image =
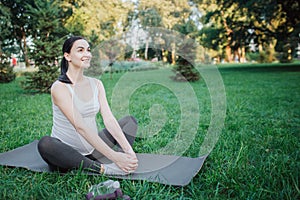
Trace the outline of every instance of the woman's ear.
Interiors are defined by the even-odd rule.
[[[71,62],[70,55],[69,54],[65,52],[64,55],[65,59],[69,62]]]

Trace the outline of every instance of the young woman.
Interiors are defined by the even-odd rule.
[[[52,85],[51,90],[53,113],[53,124],[51,136],[45,136],[41,138],[38,145],[38,149],[41,156],[49,165],[51,169],[57,169],[61,171],[66,171],[79,168],[86,169],[105,174],[115,174],[124,175],[135,171],[138,165],[138,160],[132,148],[137,130],[137,121],[131,116],[125,117],[118,121],[114,117],[107,101],[104,86],[100,80],[89,77],[83,75],[83,71],[90,66],[90,62],[92,57],[88,43],[83,37],[75,36],[65,40],[63,47],[63,57],[61,63],[61,74],[57,81]],[[100,111],[105,127],[105,129],[98,133],[96,122],[96,114]],[[111,164],[103,164],[96,160],[103,156],[114,162]]]

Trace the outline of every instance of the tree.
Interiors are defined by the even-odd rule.
[[[299,40],[298,34],[300,33],[299,26],[300,28],[300,18],[298,14],[295,14],[300,12],[300,6],[298,1],[288,0],[282,0],[254,1],[254,0],[245,2],[241,0],[238,1],[240,9],[248,9],[247,16],[253,19],[251,25],[255,35],[260,43],[262,49],[264,48],[267,53],[267,61],[271,62],[274,60],[275,48],[281,54],[287,54],[288,51],[293,51]],[[292,60],[287,57],[279,60],[283,61]],[[286,46],[287,48],[283,47]]]
[[[11,41],[11,42],[16,41],[20,48],[23,54],[24,60],[26,64],[26,66],[29,66],[28,52],[27,39],[29,35],[28,33],[32,28],[30,21],[30,17],[26,15],[26,5],[32,5],[34,2],[34,0],[13,0],[15,1],[7,0],[2,0],[1,2],[3,6],[7,7],[9,9],[11,21],[11,25],[5,28],[10,32],[10,34],[7,39]]]
[[[214,49],[217,53],[218,61],[220,56],[224,56],[226,61],[231,62],[236,58],[241,62],[245,62],[245,54],[247,43],[249,39],[249,34],[248,30],[250,19],[246,17],[247,10],[239,9],[239,5],[234,1],[229,2],[221,0],[215,0],[211,1],[198,1],[201,10],[203,14],[202,21],[204,28],[200,32],[200,40],[206,47],[210,47]]]
[[[175,25],[173,29],[178,32],[182,34],[176,37],[182,38],[183,39],[176,43],[177,56],[176,65],[174,69],[175,73],[173,80],[180,81],[195,81],[199,80],[200,76],[199,72],[195,69],[195,63],[197,47],[196,40],[195,41],[196,36],[195,34],[196,32],[197,34],[198,30],[197,28],[192,20],[188,20],[187,22],[184,21],[180,24]]]
[[[27,74],[26,80],[23,84],[24,88],[30,90],[41,92],[47,92],[51,85],[58,76],[59,75],[58,60],[61,54],[61,46],[62,42],[67,34],[66,29],[62,25],[62,20],[59,16],[62,11],[60,5],[54,1],[35,0],[35,5],[27,5],[27,14],[31,19],[34,25],[33,27],[36,32],[32,33],[34,46],[32,51],[30,54],[31,58],[35,61],[35,65],[38,69],[38,71],[31,73]]]
[[[137,18],[139,19],[140,23],[144,29],[151,27],[153,28],[158,27],[162,27],[171,30],[176,24],[180,23],[185,20],[188,20],[189,15],[190,17],[191,8],[187,0],[168,0],[164,1],[156,0],[149,1],[145,0],[140,0],[138,4],[137,13],[138,13]],[[176,41],[171,41],[170,38],[165,38],[165,43],[168,47],[162,50],[163,56],[170,55],[171,57],[171,63],[174,64],[176,63],[175,59],[175,55]],[[146,40],[145,51],[145,56],[147,60],[147,54],[148,46],[152,36],[152,34],[154,38],[156,33],[147,32],[149,33],[148,39]],[[169,51],[166,51],[167,48]],[[168,48],[169,46],[172,48]]]
[[[7,40],[11,34],[8,28],[6,27],[11,27],[11,19],[10,15],[9,8],[5,6],[1,3],[0,4],[0,57],[2,58],[3,51],[3,47],[5,47],[6,46],[8,41]]]
[[[155,9],[159,15],[161,19],[162,28],[163,27],[168,29],[172,29],[172,28],[175,24],[179,23],[184,19],[188,19],[188,18],[190,14],[191,8],[189,4],[189,1],[185,0],[163,0],[165,1],[158,0],[154,0],[150,1],[146,0],[140,0],[138,3],[138,12],[141,12],[148,9]]]
[[[275,33],[275,37],[278,41],[275,47],[275,48],[279,53],[280,51],[280,57],[279,57],[281,62],[289,62],[292,60],[292,56],[297,54],[295,49],[300,41],[300,15],[299,17],[300,9],[300,5],[299,1],[287,0],[279,0],[278,3],[277,8],[277,12],[280,17],[281,18],[278,17],[279,26],[278,27],[276,32]],[[277,16],[277,14],[274,15]]]
[[[92,34],[96,34],[98,37],[97,43],[108,39],[115,35],[122,34],[124,30],[124,26],[126,23],[128,13],[133,9],[133,4],[128,1],[116,0],[105,1],[93,0],[74,0],[70,3],[65,1],[66,7],[72,8],[72,16],[66,20],[65,27],[72,32],[76,32],[86,37],[90,37]]]
[[[148,53],[149,43],[154,33],[152,31],[154,26],[155,27],[161,27],[162,25],[162,20],[159,14],[155,8],[148,8],[148,9],[141,11],[139,15],[139,18],[141,22],[142,27],[146,30],[147,34],[146,42],[145,46],[145,50],[144,54],[145,60],[148,60]]]
[[[283,51],[282,44],[280,41],[289,45],[295,44],[295,36],[299,31],[299,16],[294,13],[299,13],[299,2],[290,0],[286,1],[268,0],[227,0],[214,0],[210,1],[202,0],[194,0],[202,10],[204,14],[203,21],[208,27],[214,25],[217,29],[214,30],[223,30],[215,40],[219,40],[226,51],[228,61],[231,61],[233,51],[241,58],[245,48],[249,43],[251,38],[255,40],[258,44],[261,55],[266,55],[264,61],[271,62],[274,60],[275,48],[280,51]]]
[[[16,76],[16,75],[13,70],[13,68],[14,67],[10,66],[10,60],[8,59],[7,58],[3,53],[0,57],[0,83],[6,83],[14,80]]]
[[[10,45],[10,43],[8,39],[10,35],[9,29],[7,29],[7,27],[11,27],[11,20],[10,15],[9,8],[0,3],[0,83],[9,82],[13,80],[14,80],[16,76],[13,70],[13,68],[10,64],[10,57],[9,52],[6,51],[6,47]]]

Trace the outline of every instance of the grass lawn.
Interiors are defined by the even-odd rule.
[[[124,193],[135,199],[293,199],[300,199],[299,179],[300,157],[300,65],[227,65],[218,67],[224,84],[226,99],[226,116],[223,130],[217,142],[202,168],[190,184],[184,187],[169,186],[143,181],[137,181],[119,180]],[[155,70],[143,72],[130,72],[130,78],[140,78],[129,82],[123,79],[129,74],[120,73],[114,74],[112,81],[107,73],[100,77],[106,87],[108,99],[117,118],[127,113],[134,115],[139,121],[140,130],[134,148],[137,152],[160,153],[172,153],[193,157],[198,156],[201,145],[210,126],[213,109],[210,92],[204,79],[191,84],[175,83],[170,80],[165,70]],[[19,85],[21,78],[17,78],[14,82],[6,84],[0,84],[0,152],[4,152],[26,144],[51,132],[52,120],[51,99],[49,94],[31,94],[23,90]],[[64,175],[56,173],[38,173],[16,168],[9,168],[0,166],[0,199],[84,199],[89,187],[108,178],[100,176],[88,176],[78,170]],[[155,82],[149,83],[147,76],[157,77]],[[103,126],[100,116],[98,120],[99,127]],[[185,133],[192,134],[191,138],[186,137]]]

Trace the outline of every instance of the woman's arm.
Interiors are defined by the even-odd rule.
[[[100,80],[96,80],[97,82],[97,86],[99,91],[98,96],[100,104],[100,112],[102,116],[104,124],[106,128],[115,139],[121,147],[125,153],[127,153],[131,154],[135,156],[135,154],[132,148],[122,131],[122,130],[112,112],[108,103],[106,96],[105,88]]]
[[[134,162],[131,157],[123,153],[117,152],[110,148],[98,135],[97,130],[94,130],[85,124],[83,118],[72,102],[72,98],[70,93],[66,86],[62,83],[57,81],[53,85],[51,89],[51,94],[54,104],[57,105],[66,117],[76,129],[78,133],[82,135],[93,147],[119,166],[122,170],[127,171],[132,168]]]

